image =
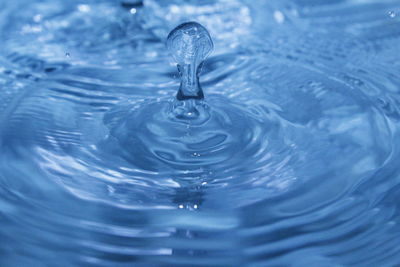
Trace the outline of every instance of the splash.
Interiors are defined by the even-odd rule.
[[[172,112],[176,118],[186,120],[198,120],[202,121],[208,118],[207,105],[203,102],[204,94],[199,79],[200,74],[204,61],[213,49],[213,43],[209,33],[203,26],[195,22],[187,22],[178,26],[169,33],[167,40],[167,47],[177,64],[178,69],[181,79],[181,81]]]
[[[126,103],[121,103],[107,113],[104,118],[104,123],[110,130],[110,138],[100,146],[104,148],[103,154],[114,154],[113,150],[130,165],[143,170],[167,174],[173,177],[176,182],[182,185],[188,180],[195,184],[200,184],[214,180],[219,172],[229,173],[233,176],[240,170],[242,180],[250,180],[254,173],[255,165],[262,164],[263,158],[258,163],[253,162],[257,157],[248,157],[258,151],[261,158],[270,140],[278,128],[265,116],[263,111],[255,111],[256,107],[251,108],[246,105],[235,103],[226,96],[212,94],[208,95],[206,100],[199,79],[201,70],[206,58],[213,51],[213,42],[206,28],[196,22],[187,22],[178,26],[171,31],[167,39],[167,48],[177,64],[180,75],[181,83],[175,98],[168,97],[146,100],[139,103],[136,99]],[[276,140],[275,145],[279,148],[282,144]],[[248,161],[249,169],[242,164]],[[276,148],[269,147],[273,152]]]
[[[75,1],[47,0],[36,1],[16,0],[2,3],[0,68],[0,241],[1,266],[126,266],[169,265],[240,266],[339,266],[397,266],[400,256],[398,197],[400,193],[399,82],[399,10],[393,1],[346,1],[280,1],[208,0],[204,1],[164,0],[125,1],[123,8],[114,1],[85,1],[85,7]],[[214,52],[205,61],[197,54],[203,66],[193,77],[200,79],[205,98],[176,99],[179,85],[171,85],[172,70],[166,60],[165,38],[175,25],[187,21],[187,17],[202,24],[213,36]],[[141,23],[143,12],[153,12],[158,21]],[[279,25],[273,12],[282,12],[286,20]],[[198,114],[187,112],[191,102]],[[388,11],[396,12],[392,19]]]
[[[177,100],[198,99],[204,99],[204,94],[199,81],[199,77],[203,63],[206,58],[213,50],[213,42],[207,30],[201,25],[195,22],[188,22],[180,25],[170,32],[168,36],[167,43],[168,49],[177,63],[178,63],[178,69],[181,76],[181,84],[177,96],[176,95]]]

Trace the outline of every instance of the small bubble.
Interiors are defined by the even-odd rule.
[[[395,18],[396,17],[396,13],[393,11],[391,11],[388,13],[390,18]]]
[[[196,204],[194,204],[193,208],[196,209],[198,209],[198,205]]]
[[[275,19],[277,23],[282,24],[284,22],[285,18],[284,14],[280,11],[275,11],[274,14],[273,13]]]
[[[66,55],[65,56],[68,58],[70,57],[70,53],[68,52],[64,54]]]
[[[181,204],[177,207],[179,207],[179,209],[183,209],[184,207],[185,206]]]
[[[170,8],[171,12],[174,13],[179,13],[180,12],[180,8],[176,5],[172,5]]]
[[[87,13],[90,12],[91,9],[89,5],[81,4],[79,5],[78,6],[78,10],[83,13]]]
[[[116,189],[111,186],[109,185],[108,184],[107,189],[110,195],[111,193],[111,195],[114,194],[115,190]]]
[[[136,14],[137,13],[137,9],[135,8],[131,8],[130,11],[131,14]]]
[[[145,53],[146,57],[153,57],[151,58],[157,57],[158,53],[154,51],[150,52],[147,52],[146,55]]]
[[[33,17],[34,22],[39,23],[42,19],[42,15],[38,14]]]

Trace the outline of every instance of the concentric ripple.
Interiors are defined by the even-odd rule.
[[[0,266],[339,266],[397,266],[400,261],[399,197],[400,193],[400,138],[398,26],[400,17],[398,1],[307,1],[188,1],[179,6],[177,1],[33,1],[17,0],[1,2],[0,20],[2,41],[0,54]],[[209,27],[217,50],[205,63],[201,77],[205,98],[197,108],[200,115],[190,120],[179,118],[179,105],[174,96],[179,86],[174,65],[169,63],[162,35],[185,19],[195,19]]]

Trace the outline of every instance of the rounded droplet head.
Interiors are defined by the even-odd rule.
[[[170,32],[168,36],[167,43],[167,47],[177,63],[181,65],[190,64],[198,65],[205,60],[208,55],[212,52],[213,48],[213,43],[209,33],[203,26],[198,23],[194,22],[188,22],[180,25]]]

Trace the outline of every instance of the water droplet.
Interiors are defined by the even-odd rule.
[[[137,13],[137,9],[135,8],[131,8],[130,11],[131,14],[136,14]]]
[[[180,209],[183,209],[184,207],[185,206],[181,204],[177,207]]]
[[[196,209],[198,209],[198,205],[196,204],[194,204],[193,208]]]
[[[198,99],[203,99],[204,97],[202,89],[199,82],[199,76],[203,62],[213,49],[213,42],[207,30],[201,25],[195,22],[187,22],[189,23],[184,23],[172,30],[168,36],[167,43],[167,48],[175,60],[178,64],[178,69],[181,76],[181,84],[177,96],[177,100]]]
[[[396,13],[393,11],[389,11],[388,13],[390,18],[395,18],[396,17]]]

